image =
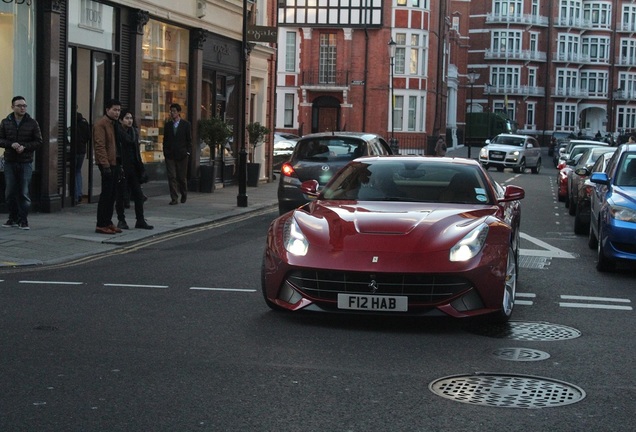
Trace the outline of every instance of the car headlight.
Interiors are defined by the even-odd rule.
[[[297,256],[305,256],[308,250],[309,243],[296,222],[295,218],[290,217],[285,224],[284,234],[284,238],[283,238],[285,249],[290,253]]]
[[[461,262],[466,261],[476,256],[482,249],[486,241],[487,235],[490,227],[484,223],[474,229],[469,233],[454,246],[450,250],[450,255],[449,257],[451,262]]]
[[[479,156],[484,158],[487,157],[488,151],[486,148],[481,148],[479,155]]]
[[[617,220],[628,222],[632,222],[636,223],[636,212],[635,210],[620,206],[610,206],[609,210],[611,217]]]
[[[513,151],[511,154],[514,156],[518,156],[520,155],[520,151]]]

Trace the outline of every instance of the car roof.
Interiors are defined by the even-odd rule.
[[[495,137],[495,138],[500,136],[505,137],[522,138],[522,139],[529,138],[535,138],[529,135],[515,134],[500,134]]]
[[[583,144],[589,144],[599,146],[608,146],[609,144],[605,142],[601,141],[587,140],[572,139],[571,141],[570,139],[570,144],[572,147],[576,145]]]

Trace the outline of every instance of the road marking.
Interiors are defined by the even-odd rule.
[[[527,298],[532,299],[536,298],[536,294],[532,293],[524,293],[518,292],[516,293],[515,294],[515,305],[520,305],[529,306],[533,305],[533,301],[531,300],[522,300],[518,298]]]
[[[60,285],[81,285],[85,283],[83,282],[59,281],[37,281],[25,280],[23,281],[18,281],[18,283],[25,284],[41,284]]]
[[[520,237],[535,244],[544,248],[546,250],[524,249],[519,249],[520,255],[531,256],[537,256],[555,258],[560,258],[575,259],[576,256],[572,254],[555,247],[543,241],[536,238],[530,236],[522,232],[520,233]]]
[[[224,288],[220,288],[200,287],[190,287],[191,290],[197,290],[214,291],[235,292],[255,292],[258,290],[252,289],[244,289]]]
[[[151,285],[131,284],[122,284],[108,283],[104,283],[104,286],[113,287],[129,287],[150,288],[159,288],[164,289],[168,288],[168,286],[162,285]]]
[[[559,307],[579,308],[594,309],[617,310],[626,310],[630,311],[633,310],[632,306],[625,306],[612,304],[592,303],[559,302]],[[631,303],[632,300],[620,298],[597,297],[585,296],[562,295],[559,297],[564,300],[576,300],[592,302],[624,303]]]

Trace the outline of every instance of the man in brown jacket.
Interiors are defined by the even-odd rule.
[[[116,128],[121,109],[121,104],[118,100],[112,99],[105,104],[105,115],[93,125],[93,139],[95,162],[98,166],[101,174],[101,192],[97,208],[97,224],[95,232],[103,234],[113,234],[123,232],[113,224],[112,219],[116,195],[116,182],[120,175],[121,165],[118,161],[118,141]]]

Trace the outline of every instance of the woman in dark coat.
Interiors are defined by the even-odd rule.
[[[134,116],[128,109],[123,109],[120,114],[118,128],[118,139],[119,143],[117,156],[121,159],[122,170],[124,177],[118,180],[117,187],[116,209],[119,221],[117,226],[122,229],[130,229],[125,219],[124,208],[126,189],[128,189],[135,206],[136,221],[135,228],[146,229],[152,229],[154,228],[145,221],[143,207],[144,195],[140,185],[146,181],[145,169],[141,158],[139,144],[139,134],[137,129],[134,124]]]

